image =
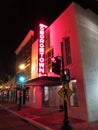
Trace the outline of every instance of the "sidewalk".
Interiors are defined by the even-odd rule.
[[[17,107],[16,104],[1,103],[0,106],[11,112],[15,114],[21,118],[27,121],[35,126],[37,126],[38,130],[62,130],[64,116],[64,112],[58,112],[60,111],[56,108],[50,108],[36,109],[29,107],[25,106],[21,106],[21,110],[19,111],[17,111]],[[98,122],[92,123],[88,123],[82,120],[71,118],[69,118],[70,121],[74,130],[98,130]]]

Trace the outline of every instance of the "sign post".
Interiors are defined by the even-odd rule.
[[[62,127],[62,130],[73,130],[73,129],[70,122],[69,123],[68,116],[67,103],[68,98],[70,97],[71,91],[71,89],[70,91],[68,85],[69,87],[69,79],[68,81],[66,80],[62,80],[62,84],[63,88],[58,92],[63,98],[64,100],[64,123]],[[63,50],[63,41],[61,44],[62,60],[62,76],[64,76],[64,58],[63,53],[64,55]]]
[[[21,110],[21,105],[22,95],[21,90],[18,90],[18,106],[17,111]]]

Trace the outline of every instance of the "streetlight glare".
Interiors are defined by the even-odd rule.
[[[25,81],[26,77],[24,75],[20,75],[19,78],[19,82],[22,83]]]
[[[25,65],[23,64],[22,64],[18,67],[22,70],[25,69]]]

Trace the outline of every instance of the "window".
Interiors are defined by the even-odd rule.
[[[49,88],[46,86],[44,86],[43,89],[43,106],[49,106]]]
[[[70,88],[73,92],[70,98],[70,103],[69,101],[70,104],[69,105],[74,107],[78,107],[79,106],[78,99],[78,93],[77,89],[76,80],[71,80],[69,86]]]
[[[64,61],[65,59],[64,63],[65,65],[69,65],[72,64],[71,50],[70,45],[70,38],[68,37],[66,38],[64,38],[64,45],[63,43],[64,51]]]
[[[51,68],[52,68],[52,64],[51,60],[54,54],[53,48],[51,48],[51,50],[50,48],[48,52],[47,50],[46,57],[46,73],[50,72]]]

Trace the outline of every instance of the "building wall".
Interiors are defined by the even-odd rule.
[[[75,85],[77,86],[78,105],[77,107],[73,107],[69,105],[69,101],[68,104],[68,113],[70,117],[78,118],[80,119],[92,121],[96,119],[97,119],[98,115],[97,112],[98,104],[96,101],[98,98],[96,85],[98,81],[96,77],[98,77],[96,71],[97,73],[97,53],[97,49],[98,37],[97,39],[98,31],[98,27],[96,23],[95,24],[97,17],[91,13],[88,13],[88,10],[86,10],[82,9],[79,5],[72,3],[47,29],[46,32],[48,31],[50,34],[49,38],[50,48],[54,48],[54,57],[59,56],[61,56],[61,42],[63,42],[64,38],[69,37],[70,39],[71,52],[72,60],[72,64],[63,66],[66,68],[69,68],[70,70],[71,79],[75,79],[76,81]],[[29,95],[30,101],[29,99],[29,104],[34,107],[39,108],[43,107],[42,106],[42,90],[40,86],[30,86]],[[36,78],[38,75],[37,69],[38,65],[38,40],[37,40],[32,44],[32,48],[31,73],[31,79]],[[57,96],[57,88],[53,87],[52,92],[52,96],[54,93],[59,100],[59,96]],[[51,96],[49,102],[50,106],[54,106],[53,101]],[[55,101],[56,105],[59,103]],[[53,89],[54,89],[55,92],[53,92]],[[51,72],[50,75],[48,76],[51,76]]]
[[[69,105],[69,116],[74,117],[80,118],[86,120],[87,120],[87,115],[86,102],[85,98],[84,85],[82,69],[81,57],[80,53],[80,49],[78,35],[77,29],[76,20],[74,9],[74,4],[71,4],[57,19],[53,22],[47,30],[49,30],[50,34],[50,47],[53,48],[54,48],[54,56],[61,56],[61,43],[65,37],[70,37],[71,50],[72,60],[72,64],[69,66],[64,66],[70,69],[71,74],[71,78],[76,78],[77,80],[78,97],[79,101],[79,106],[77,107],[70,107]],[[38,41],[35,41],[32,45],[32,62],[31,77],[34,78],[37,76],[37,68],[38,50]],[[31,100],[33,101],[34,100],[36,102],[31,104],[34,108],[36,105],[36,108],[38,104],[36,104],[37,100],[36,96],[37,96],[37,92],[35,98]],[[50,100],[50,106],[53,106],[53,102],[51,97]],[[34,92],[33,92],[30,97],[31,99],[33,95],[34,97]],[[40,97],[40,101],[39,104],[41,105],[42,100]],[[58,95],[58,93],[55,93],[55,95]],[[33,91],[36,91],[36,87],[35,90]],[[57,96],[58,98],[60,97],[58,96]],[[31,89],[30,91],[32,91]]]
[[[33,107],[34,108],[41,108],[42,106],[42,90],[40,86],[29,86],[29,97],[30,101],[29,99],[29,105]],[[32,46],[31,59],[31,79],[37,78],[38,76],[38,40],[34,41],[36,42],[33,42]]]
[[[34,108],[42,108],[42,90],[40,86],[35,87],[37,86],[30,86],[29,93],[29,105]]]
[[[26,76],[26,79],[30,79],[31,77],[31,47],[34,40],[34,31],[32,31],[30,30],[27,35],[16,50],[15,52],[16,56],[16,61],[15,68],[16,74],[16,78],[17,80],[17,76],[23,74]],[[26,65],[25,66],[25,69],[22,70],[18,67],[22,64]]]
[[[93,121],[98,119],[98,114],[97,110],[98,106],[98,93],[97,95],[98,87],[98,57],[97,59],[98,53],[98,16],[94,14],[94,13],[89,10],[84,10],[78,6],[76,4],[76,11],[75,9],[76,15],[78,28],[79,36],[79,41],[81,49],[82,63],[83,69],[83,73],[85,84],[85,91],[87,104],[89,119],[89,121]]]
[[[71,52],[72,60],[72,64],[64,67],[70,69],[71,77],[72,78],[76,78],[77,80],[77,85],[79,101],[79,106],[77,107],[69,107],[69,116],[80,118],[84,120],[88,120],[86,104],[85,95],[83,74],[82,65],[80,50],[78,34],[76,20],[75,14],[74,3],[72,3],[57,19],[53,22],[49,28],[50,30],[50,39],[51,47],[55,48],[54,49],[54,56],[61,56],[61,43],[65,37],[70,37]]]

